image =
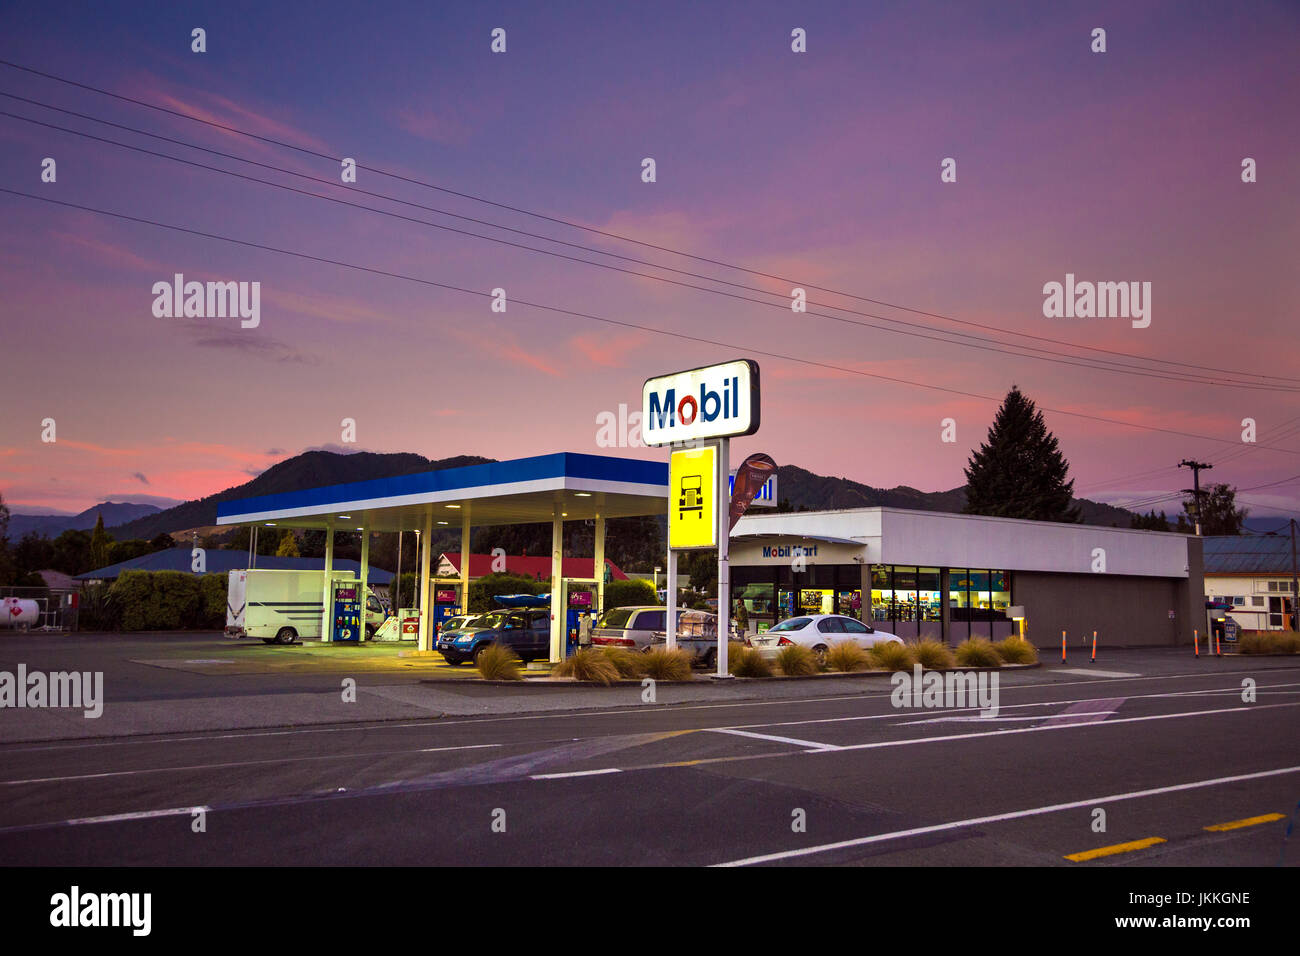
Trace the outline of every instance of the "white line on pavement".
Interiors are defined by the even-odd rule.
[[[769,862],[910,837],[1052,813],[1112,802],[1142,798],[1300,772],[1300,766],[1296,766],[1254,773],[1223,777],[1139,791],[1095,797],[1071,802],[1021,810],[880,834],[816,846],[751,857],[714,865],[725,867],[736,867]]]
[[[148,811],[131,812],[94,817],[78,818],[63,821],[63,825],[75,826],[80,825],[111,823],[176,816],[191,815],[197,812],[207,812],[212,809],[207,806],[194,806]]]
[[[1032,727],[1012,728],[974,733],[927,737],[844,745],[838,747],[839,752],[923,744],[1016,734],[1047,732],[1068,730],[1106,728],[1129,723],[1203,716],[1245,713],[1277,708],[1287,708],[1300,706],[1300,702],[1272,704],[1257,704],[1228,708],[1218,708],[1198,711],[1151,715],[1085,723],[1058,723]]]
[[[52,777],[11,780],[0,780],[0,786],[10,786],[120,777],[147,774],[233,768],[262,765],[366,757],[378,757],[419,753],[431,753],[499,747],[503,744],[488,744],[358,753],[338,753],[277,758],[168,767],[159,767]]]
[[[834,750],[839,748],[834,745],[787,737],[757,733],[743,730],[728,728],[709,728],[713,732],[784,743],[816,750]]]
[[[646,706],[639,703],[610,710],[572,710],[524,715],[477,717],[458,716],[454,719],[433,718],[405,722],[371,721],[331,726],[306,727],[283,730],[256,730],[232,732],[197,732],[184,736],[142,735],[106,740],[60,741],[30,746],[0,744],[0,753],[17,753],[53,750],[93,749],[126,746],[140,746],[215,740],[331,733],[370,732],[393,729],[436,728],[519,721],[554,720],[627,715]],[[703,704],[665,704],[655,708],[655,712],[667,713],[719,709],[738,709],[776,706],[787,707],[844,701],[889,700],[890,693],[843,694],[819,697],[752,700]],[[1256,674],[1255,670],[1221,671],[1168,675],[1154,675],[1125,679],[1126,682],[1192,679]],[[1006,685],[1002,693],[1034,689],[1071,687],[1095,683],[1111,683],[1112,679]],[[1295,670],[1290,665],[1265,668],[1269,671]],[[781,726],[783,723],[768,723],[737,726]],[[814,723],[815,721],[785,721],[789,724]],[[1033,704],[1014,705],[1003,704],[1002,709],[1012,706],[1037,706]],[[1130,695],[1129,700],[1143,696],[1167,696],[1161,695]],[[830,718],[834,720],[865,718]]]
[[[824,718],[817,718],[735,725],[730,725],[729,729],[762,728],[890,719],[905,715],[903,709],[895,709],[885,713]],[[1239,697],[1242,690],[1240,686],[1210,690],[1151,694],[1130,696],[1124,700],[1135,700],[1169,698],[1179,696],[1203,696],[1220,695]],[[999,709],[1004,710],[1079,704],[1113,700],[1113,697],[1055,700],[1016,704],[1002,703]],[[1256,691],[1273,690],[1279,688],[1300,687],[1300,682],[1270,685],[1258,685]],[[946,712],[952,714],[959,714],[981,711],[981,707],[973,706],[965,708],[955,708]],[[1288,691],[1278,691],[1278,693],[1291,693]]]
[[[602,768],[602,769],[530,775],[530,779],[537,780],[545,780],[602,775],[622,772],[621,768]]]

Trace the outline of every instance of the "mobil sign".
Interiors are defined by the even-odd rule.
[[[643,386],[642,411],[642,440],[650,445],[754,434],[760,424],[759,369],[757,363],[749,360],[738,360],[720,364],[647,379]]]

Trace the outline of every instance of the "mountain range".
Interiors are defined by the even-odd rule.
[[[145,518],[163,511],[158,506],[150,504],[120,503],[106,501],[91,507],[76,515],[46,514],[11,514],[8,525],[8,537],[13,542],[32,532],[52,538],[67,530],[92,530],[101,514],[106,528]]]
[[[494,460],[471,455],[432,460],[418,454],[360,452],[348,454],[313,449],[278,463],[248,482],[162,511],[155,506],[104,503],[75,516],[16,515],[11,518],[10,540],[21,537],[23,526],[55,535],[68,527],[93,527],[96,513],[104,511],[106,525],[118,541],[215,525],[217,503],[233,499],[287,492],[308,488],[486,463]],[[881,506],[959,513],[965,505],[965,487],[937,492],[925,492],[906,486],[882,489],[846,478],[819,475],[792,464],[778,468],[778,495],[795,509],[822,510]],[[1132,512],[1088,499],[1074,499],[1086,524],[1128,527]]]

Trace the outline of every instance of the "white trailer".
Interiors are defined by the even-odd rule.
[[[229,572],[226,636],[239,638],[246,637],[259,638],[268,643],[290,644],[299,639],[320,639],[324,608],[323,603],[324,572],[304,570],[237,569]],[[378,599],[372,594],[367,596],[366,630],[368,636],[378,629],[386,615]],[[334,570],[332,580],[356,582],[355,572]]]

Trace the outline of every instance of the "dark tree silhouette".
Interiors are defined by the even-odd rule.
[[[1013,386],[996,415],[985,442],[973,452],[965,472],[967,479],[965,513],[1075,523],[1080,520],[1080,510],[1072,505],[1073,481],[1068,479],[1069,464],[1059,450],[1058,441],[1047,429],[1043,417],[1034,404]]]

